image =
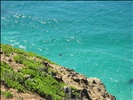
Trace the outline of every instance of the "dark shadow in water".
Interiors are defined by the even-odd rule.
[[[61,54],[58,55],[61,56],[62,56],[62,52]]]
[[[133,85],[133,79],[132,78],[128,81],[128,85],[129,84]]]

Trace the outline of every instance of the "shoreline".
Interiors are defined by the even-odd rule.
[[[1,44],[1,53],[0,51],[1,57],[1,62],[3,62],[11,67],[13,72],[17,74],[20,73],[21,73],[24,78],[23,82],[19,85],[22,85],[25,89],[26,82],[29,82],[29,80],[33,80],[32,81],[30,84],[30,85],[34,83],[44,85],[43,82],[47,86],[45,87],[49,89],[46,91],[45,92],[45,88],[41,90],[41,89],[43,86],[38,89],[36,85],[35,84],[34,89],[35,90],[30,89],[27,91],[18,93],[18,95],[22,95],[23,94],[24,95],[29,92],[33,95],[37,97],[35,98],[40,98],[43,100],[47,99],[52,100],[56,100],[58,99],[56,98],[61,98],[57,100],[64,100],[72,99],[79,100],[77,99],[86,100],[116,100],[115,96],[113,96],[107,92],[106,88],[102,82],[97,78],[88,78],[82,74],[80,74],[76,72],[75,71],[53,63],[47,59],[43,57],[37,55],[33,53],[29,53],[23,50],[12,47],[8,45],[5,45]],[[3,90],[6,91],[10,91],[13,95],[12,99],[19,96],[15,95],[16,92],[11,92],[11,89],[16,89],[14,90],[19,91],[12,86],[8,89],[5,89],[6,88],[5,83],[8,85],[7,81],[6,83],[6,78],[3,78],[4,76],[2,78],[3,83],[1,84],[4,89]],[[37,81],[36,80],[44,78],[48,78],[49,76],[52,81],[54,82],[52,83],[51,84],[49,80],[46,84],[45,81],[45,80],[41,83]],[[33,75],[29,72],[25,72],[29,74],[26,74],[22,71],[26,69],[24,68],[27,68],[27,70],[33,71],[39,75],[40,76]],[[28,66],[26,60],[32,65],[30,66]],[[60,85],[60,89],[55,87],[56,86]],[[37,64],[40,66],[35,66],[31,64]],[[49,85],[50,83],[53,89],[52,91],[51,89],[51,87]],[[54,93],[49,93],[53,91],[57,91]],[[22,96],[22,98],[27,99],[24,97],[26,96]],[[50,91],[48,92],[47,92],[48,90]],[[30,77],[33,76],[35,77]],[[33,88],[33,87],[29,87],[32,88]],[[37,92],[40,91],[42,92]]]

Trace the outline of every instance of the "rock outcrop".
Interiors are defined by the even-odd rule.
[[[64,67],[52,64],[50,64],[50,68],[51,67],[58,72],[58,73],[60,77],[59,77],[60,79],[58,80],[61,80],[66,84],[69,86],[70,86],[74,87],[78,89],[80,93],[81,100],[116,100],[115,96],[113,96],[106,91],[106,88],[102,82],[97,78],[88,78],[85,76],[76,72],[73,70],[68,69]]]
[[[65,68],[65,67],[50,63],[41,59],[35,57],[32,58],[36,61],[38,61],[40,60],[45,67],[38,67],[38,71],[42,71],[49,74],[59,82],[63,82],[66,86],[64,86],[64,90],[65,94],[64,100],[116,100],[115,96],[113,96],[106,91],[106,88],[102,82],[97,78],[88,78],[85,76],[74,71],[75,70]],[[15,72],[19,72],[23,67],[23,65],[14,61],[14,56],[18,55],[15,53],[11,53],[8,57],[2,50],[2,48],[0,52],[1,56],[1,61],[6,63],[10,65],[13,69]],[[28,75],[24,75],[24,77],[27,81],[28,79],[32,80],[30,75],[26,74]],[[55,71],[57,73],[52,72],[48,72],[48,67]],[[48,96],[49,100],[52,100],[52,97],[50,96]],[[74,92],[72,89],[73,86],[76,90]],[[74,94],[75,92],[78,93],[78,96]],[[45,98],[41,98],[41,100],[45,100]],[[2,87],[4,87],[3,86],[1,83]],[[31,58],[29,58],[29,59],[33,59]],[[33,98],[33,93],[32,96]],[[2,81],[0,82],[2,83]],[[39,96],[38,98],[40,98]],[[29,100],[31,100],[30,98]],[[24,93],[23,94],[24,96]]]

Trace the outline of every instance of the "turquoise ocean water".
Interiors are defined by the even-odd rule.
[[[25,1],[21,2],[15,1],[2,1],[1,4],[1,42],[5,44],[9,44],[19,48],[25,49],[27,51],[31,51],[43,56],[44,56],[60,65],[73,69],[79,73],[84,74],[88,77],[95,77],[100,78],[105,85],[108,92],[116,96],[117,100],[133,100],[133,91],[132,93],[133,85],[133,74],[132,76],[133,68],[133,58],[132,49],[133,45],[132,43],[133,39],[132,34],[132,8],[132,2],[128,2],[124,1],[118,2],[105,1],[101,2],[93,1],[92,2],[86,1],[53,1],[48,2],[48,1],[43,2]]]

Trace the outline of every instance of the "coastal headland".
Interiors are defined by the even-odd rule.
[[[1,56],[1,99],[4,100],[8,100],[6,99],[13,100],[116,100],[115,96],[112,95],[108,93],[105,86],[101,81],[100,79],[96,78],[89,78],[84,75],[80,74],[76,72],[72,69],[69,69],[59,65],[49,60],[48,59],[38,55],[31,52],[27,52],[23,50],[16,48],[13,47],[9,45],[1,44],[0,54]]]

